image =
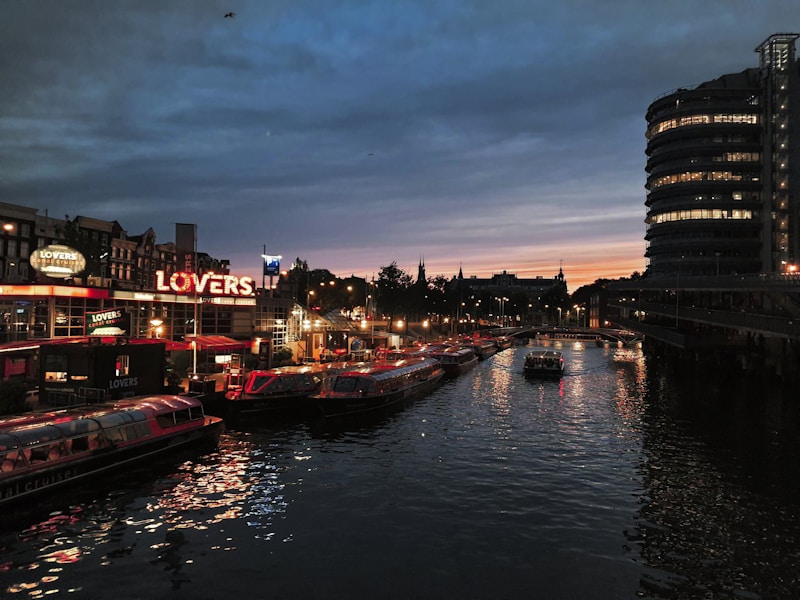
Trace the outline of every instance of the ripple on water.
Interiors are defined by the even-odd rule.
[[[0,540],[0,589],[17,597],[59,596],[72,589],[76,597],[101,597],[110,588],[136,591],[130,597],[322,597],[441,598],[598,597],[598,589],[608,597],[789,597],[798,590],[800,533],[796,475],[779,461],[798,456],[777,432],[792,430],[780,410],[764,411],[772,442],[761,444],[751,431],[761,423],[748,403],[725,399],[749,424],[740,426],[733,417],[707,419],[697,413],[700,401],[629,349],[564,348],[570,370],[561,380],[539,381],[521,376],[525,348],[517,347],[480,363],[471,374],[445,383],[439,390],[391,415],[346,427],[319,429],[302,424],[255,423],[226,431],[217,450],[150,476],[133,476],[117,488],[61,507],[42,518],[20,519]]]

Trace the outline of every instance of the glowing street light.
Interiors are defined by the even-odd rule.
[[[155,319],[150,320],[150,325],[152,326],[154,334],[156,339],[160,338],[161,333],[163,333],[163,321],[160,319],[155,318]]]

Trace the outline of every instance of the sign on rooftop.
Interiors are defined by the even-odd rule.
[[[64,245],[50,245],[34,250],[31,254],[29,261],[32,268],[50,277],[61,279],[71,277],[85,270],[86,266],[86,261],[83,255],[75,249]]]

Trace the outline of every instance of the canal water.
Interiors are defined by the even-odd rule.
[[[798,473],[798,397],[754,382],[688,377],[644,357],[640,349],[563,346],[568,370],[561,380],[526,379],[521,372],[526,346],[516,346],[480,363],[474,370],[387,416],[333,426],[295,422],[230,425],[216,452],[142,468],[81,492],[54,498],[0,516],[0,598],[155,599],[400,599],[787,598],[800,596],[800,477]]]

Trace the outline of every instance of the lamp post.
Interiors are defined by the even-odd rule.
[[[675,326],[677,330],[679,326],[679,304],[680,282],[681,267],[682,263],[683,257],[682,255],[678,263],[678,269],[676,279],[676,299],[675,322]]]
[[[558,315],[558,326],[561,326],[562,320],[562,307],[557,307]]]
[[[9,245],[9,238],[11,234],[15,229],[15,224],[7,222],[3,224],[3,228],[5,240],[4,256],[3,275],[3,280],[6,281],[9,275],[10,260]]]

